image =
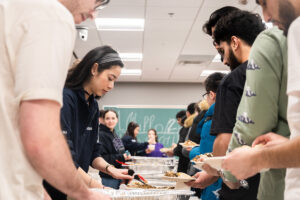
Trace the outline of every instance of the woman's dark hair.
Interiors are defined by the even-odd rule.
[[[187,108],[187,110],[191,115],[195,113],[195,104],[197,103],[192,102],[194,103],[190,103]]]
[[[125,134],[126,135],[128,135],[134,138],[134,139],[138,139],[135,137],[134,131],[138,126],[139,128],[139,124],[137,124],[137,123],[132,121],[132,123],[131,121],[128,125],[127,130]]]
[[[186,115],[186,111],[184,110],[179,111],[176,115],[176,119],[181,118],[181,119]]]
[[[155,136],[155,140],[158,144],[158,138],[157,131],[154,129],[152,128],[148,130],[148,134],[150,130],[151,131],[152,130],[154,132]]]
[[[107,109],[109,110],[105,110],[103,114],[103,119],[105,119],[105,115],[109,112],[111,112],[115,113],[115,114],[118,119],[118,115],[116,111],[111,109]]]
[[[214,27],[217,23],[220,18],[234,11],[239,10],[238,8],[230,6],[226,6],[214,11],[210,16],[208,21],[203,25],[202,30],[207,34],[211,36],[212,36],[212,30],[211,32],[212,27]]]
[[[83,86],[83,84],[90,80],[92,76],[91,71],[92,68],[95,63],[98,63],[98,72],[100,73],[105,70],[109,69],[113,66],[119,66],[122,68],[124,65],[120,58],[119,60],[118,57],[117,52],[109,46],[102,46],[93,49],[87,53],[84,57],[75,67],[71,68],[68,72],[67,78],[65,83],[65,87],[72,89],[81,89]],[[110,59],[113,61],[106,62],[102,64],[102,59],[106,56],[111,55],[109,54],[114,54],[116,55],[115,59]]]
[[[104,118],[104,113],[107,111],[102,109],[100,110],[99,111],[99,118]]]
[[[216,93],[219,85],[222,79],[224,78],[225,74],[218,72],[216,72],[212,74],[207,77],[204,83],[205,88],[207,92],[213,91],[212,92]]]
[[[232,36],[236,36],[242,40],[250,46],[252,46],[258,34],[265,30],[265,25],[262,20],[260,16],[258,14],[250,13],[252,12],[237,10],[239,11],[234,11],[223,17],[217,22],[215,30],[213,35],[214,35],[215,42],[219,44],[221,42],[219,41],[224,41],[230,44]]]

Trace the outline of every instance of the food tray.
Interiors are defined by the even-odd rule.
[[[142,174],[161,174],[167,171],[173,171],[175,170],[175,166],[173,165],[159,165],[141,164],[135,164],[133,165],[123,165],[124,168],[131,169],[135,171],[135,173]]]
[[[158,165],[175,165],[176,163],[176,159],[173,157],[148,157],[136,156],[132,156],[131,159],[132,159],[132,163],[137,164],[141,164]]]
[[[108,195],[113,199],[111,200],[171,200],[184,199],[188,199],[190,195],[191,196],[195,193],[191,191],[181,190],[175,190],[177,191],[171,190],[112,190],[90,189],[96,191],[101,192]]]

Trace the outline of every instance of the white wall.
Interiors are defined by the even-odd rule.
[[[99,103],[99,108],[102,108],[103,105],[182,105],[186,106],[192,102],[196,102],[202,99],[202,95],[205,91],[203,84],[199,83],[137,83],[131,83],[119,82],[115,84],[115,88],[103,97],[101,99]]]

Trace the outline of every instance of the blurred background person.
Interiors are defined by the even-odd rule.
[[[220,83],[224,76],[224,74],[220,73],[213,73],[205,80],[204,84],[206,91],[205,98],[209,106],[209,108],[200,122],[197,127],[197,134],[199,134],[201,138],[199,147],[195,147],[191,150],[189,155],[191,160],[198,155],[207,153],[211,153],[213,150],[213,146],[216,136],[210,135],[210,130],[212,122],[212,117],[214,113],[215,103],[217,90]],[[213,181],[209,186],[205,187],[201,187],[203,190],[201,196],[201,200],[219,200],[218,196],[215,192],[221,188],[222,179],[218,177],[212,177]],[[195,177],[202,177],[207,175],[206,171],[203,171],[196,174]],[[200,185],[195,184],[196,188]],[[195,183],[198,181],[196,179]]]
[[[122,136],[122,141],[124,145],[125,149],[129,151],[131,155],[136,156],[146,156],[146,154],[151,152],[150,148],[149,150],[148,147],[149,143],[147,142],[139,143],[137,140],[137,135],[139,134],[139,130],[140,128],[138,123],[131,121],[128,125],[127,130],[123,137]]]
[[[125,149],[121,139],[120,139],[115,131],[115,126],[117,125],[118,121],[118,116],[116,111],[112,110],[106,110],[103,115],[104,119],[104,124],[100,124],[99,139],[101,143],[100,149],[101,155],[105,160],[107,162],[117,168],[122,168],[122,164],[121,164],[117,161],[125,162],[125,161],[130,159],[130,155],[125,154]],[[102,184],[105,186],[110,187],[118,190],[121,183],[121,179],[116,179],[109,175],[102,172],[99,173],[102,179]]]
[[[149,129],[148,132],[148,140],[149,146],[148,148],[153,151],[147,154],[148,157],[166,157],[166,155],[159,150],[164,147],[163,144],[162,144],[158,142],[158,138],[157,131],[154,129]]]

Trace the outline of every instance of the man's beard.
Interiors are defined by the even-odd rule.
[[[232,71],[240,65],[242,64],[237,60],[237,59],[234,54],[231,47],[229,49],[229,66],[231,70]]]
[[[279,17],[282,25],[284,29],[284,35],[286,36],[288,35],[288,31],[290,26],[293,21],[297,18],[295,10],[292,4],[287,0],[280,0],[279,3]]]

